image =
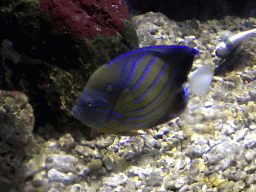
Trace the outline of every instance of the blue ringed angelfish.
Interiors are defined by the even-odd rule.
[[[188,97],[187,91],[188,87],[183,85],[188,79],[188,73],[190,72],[195,54],[200,53],[191,47],[173,45],[171,46],[155,46],[142,48],[133,50],[114,59],[96,70],[89,79],[80,97],[79,103],[73,108],[72,115],[88,126],[94,128],[99,131],[109,134],[132,134],[133,130],[146,129],[161,124],[178,116],[185,109]]]

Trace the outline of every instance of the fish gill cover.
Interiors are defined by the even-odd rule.
[[[130,17],[124,0],[40,0],[40,5],[42,9],[49,13],[49,18],[52,23],[56,24],[60,22],[62,26],[66,31],[71,33],[81,38],[90,38],[98,34],[103,34],[104,36],[108,36],[112,35],[117,31],[121,30],[123,26],[123,19],[130,19]]]

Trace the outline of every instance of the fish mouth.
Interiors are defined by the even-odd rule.
[[[77,106],[74,106],[72,109],[71,115],[79,120],[81,120],[81,118],[80,118],[82,114],[79,110]]]
[[[108,102],[97,102],[91,103],[88,105],[81,101],[79,101],[79,103],[75,106],[73,108],[71,113],[75,118],[79,120],[84,124],[89,126],[91,125],[96,126],[105,125],[105,123],[110,112],[109,106]]]

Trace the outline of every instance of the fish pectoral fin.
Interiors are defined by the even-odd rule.
[[[206,64],[198,69],[188,77],[189,81],[189,88],[192,94],[201,95],[203,95],[207,93],[210,85],[212,81],[213,75],[214,75],[211,64]]]
[[[133,109],[134,102],[132,101],[134,101],[134,97],[132,93],[131,93],[129,88],[126,88],[121,94],[118,99],[113,110],[117,112],[123,117],[128,116],[128,115]]]

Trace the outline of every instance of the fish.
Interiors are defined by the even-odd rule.
[[[134,135],[134,131],[139,130],[145,130],[168,121],[177,117],[183,112],[187,104],[189,94],[196,92],[203,95],[207,92],[213,77],[213,72],[211,68],[211,64],[204,65],[201,69],[194,72],[191,78],[187,78],[193,64],[194,56],[200,53],[196,50],[187,46],[171,45],[165,45],[161,46],[151,46],[133,50],[118,57],[97,69],[91,76],[86,84],[78,102],[72,109],[72,115],[86,125],[100,132],[112,135]],[[189,80],[194,86],[190,86]],[[203,79],[200,84],[200,79]]]
[[[219,43],[216,47],[215,51],[215,55],[218,57],[223,59],[235,52],[236,52],[241,45],[246,42],[251,35],[256,33],[256,29],[252,29],[247,31],[241,32],[230,37],[225,40],[227,41]]]

